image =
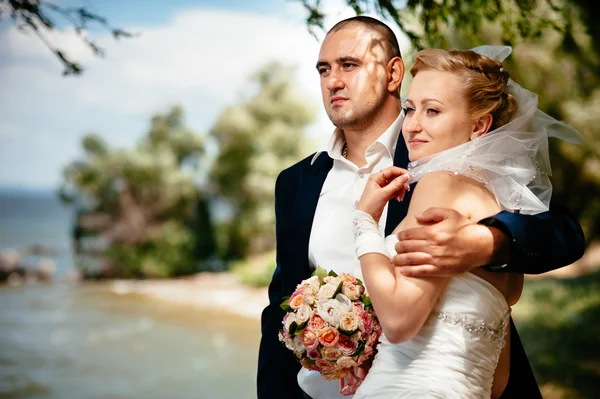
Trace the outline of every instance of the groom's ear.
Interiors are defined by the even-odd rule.
[[[486,113],[486,114],[480,117],[474,121],[473,129],[469,139],[472,140],[485,134],[489,131],[493,122],[493,119],[490,113]]]

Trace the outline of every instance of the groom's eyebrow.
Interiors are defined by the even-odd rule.
[[[361,62],[362,61],[358,58],[349,56],[343,56],[345,57],[340,57],[335,60],[335,63],[341,64],[348,63],[360,64]],[[318,61],[316,65],[316,69],[318,69],[321,67],[329,67],[330,63],[326,61]]]

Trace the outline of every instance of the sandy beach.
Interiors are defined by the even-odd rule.
[[[179,304],[197,307],[201,309],[225,311],[252,319],[260,319],[261,312],[268,303],[267,288],[256,288],[242,285],[234,275],[229,273],[211,273],[207,272],[179,279],[159,280],[116,280],[110,283],[110,290],[117,295],[140,295]]]

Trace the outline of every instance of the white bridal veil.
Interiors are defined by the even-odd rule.
[[[408,183],[415,183],[426,174],[435,171],[446,171],[467,176],[481,181],[496,197],[502,209],[527,214],[534,214],[548,210],[552,191],[552,187],[549,177],[551,173],[548,145],[548,137],[553,137],[570,142],[579,144],[583,142],[583,137],[576,129],[564,122],[560,122],[538,109],[538,96],[510,79],[507,88],[508,92],[514,96],[518,103],[518,111],[510,122],[476,139],[409,164],[409,169],[413,176]],[[512,48],[508,46],[480,46],[471,50],[488,57],[502,61],[511,54]]]

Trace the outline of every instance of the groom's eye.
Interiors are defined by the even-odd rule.
[[[356,66],[356,64],[350,63],[346,63],[342,64],[343,68],[346,69],[351,69]]]

